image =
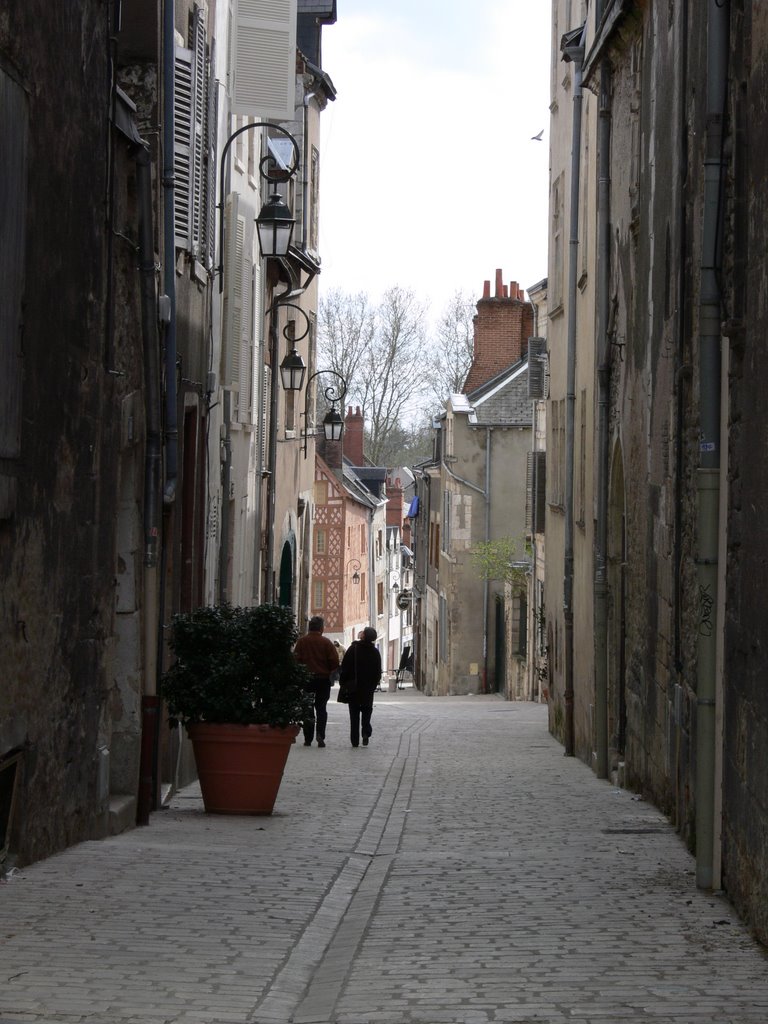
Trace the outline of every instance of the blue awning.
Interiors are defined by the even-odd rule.
[[[418,516],[419,512],[419,496],[414,496],[411,501],[407,514],[407,518],[414,518]]]

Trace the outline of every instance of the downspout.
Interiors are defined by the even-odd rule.
[[[598,387],[597,414],[597,519],[595,533],[594,583],[595,623],[595,713],[596,773],[598,778],[608,778],[608,613],[607,534],[609,463],[609,422],[608,413],[610,374],[609,344],[610,202],[611,83],[609,62],[603,59],[600,70],[600,96],[598,136],[597,276],[597,381]]]
[[[175,33],[175,0],[164,0],[163,13],[163,136],[162,140],[163,160],[164,244],[163,275],[164,291],[170,307],[170,316],[165,329],[165,482],[163,498],[165,504],[170,506],[175,500],[178,474],[178,435],[176,382],[177,376],[176,293],[174,193],[175,184],[174,155]]]
[[[688,73],[688,0],[683,0],[681,12],[680,49],[678,144],[679,175],[678,232],[677,309],[674,394],[675,400],[675,466],[674,497],[675,517],[673,541],[673,591],[674,623],[673,646],[674,667],[676,676],[674,769],[675,775],[675,825],[679,830],[682,824],[680,808],[681,798],[680,762],[681,754],[683,672],[682,645],[683,506],[685,457],[685,412],[684,389],[692,375],[691,365],[685,361],[688,332],[687,312],[688,304],[688,235],[686,202],[688,181],[689,145],[687,107]]]
[[[152,213],[151,160],[148,145],[137,146],[136,159],[139,223],[139,248],[141,323],[143,346],[145,403],[145,454],[143,520],[144,541],[143,562],[143,632],[144,636],[141,752],[136,822],[140,825],[148,825],[150,811],[156,808],[156,754],[159,724],[159,699],[157,693],[158,613],[158,555],[161,482],[162,469],[160,368]]]
[[[303,104],[303,164],[302,187],[302,252],[307,252],[308,234],[308,218],[309,186],[308,169],[310,165],[309,156],[308,121],[308,107],[310,102],[315,96],[314,91],[304,95]]]
[[[273,299],[270,313],[269,340],[270,364],[271,368],[270,383],[270,406],[266,513],[267,529],[267,546],[264,570],[264,595],[267,603],[273,603],[275,598],[274,561],[274,544],[276,498],[275,487],[277,443],[278,389],[279,381],[278,356],[278,333],[279,299]]]
[[[231,477],[232,461],[232,451],[230,427],[231,421],[232,394],[230,390],[224,389],[222,393],[223,406],[222,411],[222,430],[224,435],[220,437],[219,458],[219,469],[222,479],[222,509],[219,554],[219,594],[218,599],[220,604],[229,603],[231,596],[229,585],[229,574],[230,514],[229,481]]]
[[[265,473],[264,456],[267,451],[267,437],[265,437],[266,417],[262,414],[260,418],[258,434],[259,442],[259,465],[256,484],[254,560],[253,565],[253,601],[255,605],[261,604],[263,594],[262,569],[262,552],[261,541],[263,525],[262,505]],[[265,352],[263,322],[264,316],[260,316],[256,364],[259,368],[259,408],[263,408]],[[261,298],[259,309],[264,307],[264,275],[260,273],[259,282]]]
[[[721,426],[720,416],[721,360],[721,306],[718,274],[721,252],[721,195],[723,164],[723,128],[726,92],[730,8],[721,0],[708,0],[707,79],[707,118],[705,144],[703,222],[700,272],[699,339],[700,438],[697,477],[697,516],[698,550],[696,562],[699,593],[699,615],[697,675],[696,752],[696,876],[698,887],[711,889],[713,884],[715,726],[716,666],[719,644],[715,613],[718,606],[718,572]]]
[[[578,45],[566,45],[563,49],[563,59],[574,63],[573,96],[573,117],[571,165],[569,253],[567,344],[565,458],[565,525],[563,598],[565,663],[565,754],[570,757],[575,755],[573,639],[574,510],[573,506],[574,472],[575,379],[576,373],[577,295],[579,231],[580,157],[582,108],[582,65],[584,54],[585,28],[581,33]]]
[[[485,579],[483,593],[483,684],[482,688],[484,693],[489,693],[488,678],[488,649],[489,627],[490,579]],[[490,541],[491,491],[491,474],[490,470],[491,450],[491,438],[492,428],[486,427],[485,500],[485,544]]]
[[[530,581],[528,608],[528,650],[531,655],[527,656],[528,670],[528,690],[529,700],[538,701],[538,690],[536,668],[536,641],[537,633],[536,624],[538,615],[536,607],[536,569],[538,562],[538,555],[535,529],[531,529],[531,538],[532,571]],[[531,439],[531,450],[536,452],[536,443],[538,418],[537,414],[538,400],[532,400]],[[533,337],[538,337],[538,308],[534,302],[529,300],[532,312],[532,323]],[[529,369],[530,367],[530,346],[529,348]]]

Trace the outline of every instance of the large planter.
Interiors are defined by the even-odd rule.
[[[263,725],[238,725],[198,723],[187,727],[193,746],[205,810],[209,813],[263,815],[272,813],[290,749],[299,730],[299,726],[279,728]]]

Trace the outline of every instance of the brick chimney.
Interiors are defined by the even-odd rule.
[[[402,528],[404,513],[404,504],[403,491],[399,477],[393,479],[387,475],[386,488],[386,494],[388,501],[386,512],[386,522],[388,527],[397,527]]]
[[[356,407],[354,411],[350,405],[345,418],[343,435],[344,451],[352,466],[360,467],[364,466],[364,419],[360,406]]]
[[[477,314],[474,319],[474,349],[473,360],[464,385],[464,392],[468,394],[527,355],[528,338],[533,334],[533,315],[531,305],[526,300],[523,291],[514,280],[508,286],[503,283],[502,270],[496,269],[495,294],[491,296],[490,280],[484,282],[483,295],[477,304]]]

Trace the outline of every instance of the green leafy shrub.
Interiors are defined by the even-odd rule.
[[[227,605],[200,608],[174,616],[171,622],[169,645],[176,659],[162,679],[161,690],[171,717],[186,724],[199,723],[261,724],[279,727],[301,724],[308,715],[313,699],[303,688],[309,678],[306,668],[296,661],[293,650],[298,634],[291,609],[272,604],[253,607],[235,607]]]

